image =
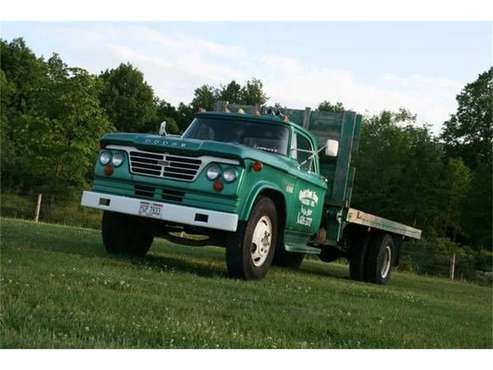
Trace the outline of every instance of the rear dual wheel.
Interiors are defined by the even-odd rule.
[[[380,233],[371,240],[367,254],[365,270],[365,279],[366,281],[378,284],[386,284],[390,277],[392,268],[394,245],[392,236],[385,233]]]
[[[378,284],[386,284],[390,278],[394,258],[393,254],[395,250],[392,235],[385,233],[378,233],[374,235],[362,235],[351,241],[350,254],[350,273],[351,279],[370,282]]]

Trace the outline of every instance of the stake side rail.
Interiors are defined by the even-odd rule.
[[[367,213],[358,210],[353,208],[349,208],[347,212],[346,221],[348,223],[356,224],[366,226],[373,228],[383,230],[395,234],[404,236],[409,238],[416,239],[421,239],[421,230],[390,220]]]

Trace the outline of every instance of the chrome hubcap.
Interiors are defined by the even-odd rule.
[[[265,261],[269,253],[271,247],[272,235],[272,224],[270,218],[266,216],[262,216],[259,220],[253,232],[252,241],[250,249],[251,256],[253,264],[258,267],[262,265]]]
[[[382,278],[386,278],[389,273],[391,268],[392,254],[392,250],[390,246],[386,246],[384,250],[384,254],[382,263],[381,272],[381,276]]]

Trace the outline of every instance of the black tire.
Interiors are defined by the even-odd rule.
[[[368,252],[365,260],[365,279],[366,281],[378,284],[385,284],[389,281],[391,274],[393,262],[393,255],[395,250],[392,235],[385,233],[377,233],[372,237],[368,246]]]
[[[365,281],[365,268],[369,236],[368,232],[361,232],[352,237],[350,241],[349,254],[349,261],[350,279],[358,281]]]
[[[146,223],[145,219],[139,217],[118,213],[108,211],[104,211],[102,221],[102,235],[104,247],[109,254],[120,254],[140,257],[144,257],[150,248],[153,241],[154,237],[150,228]]]
[[[231,234],[227,240],[226,253],[226,259],[228,275],[233,278],[239,278],[247,280],[256,280],[264,278],[272,262],[277,242],[278,227],[277,212],[273,201],[267,197],[261,196],[256,202],[250,216],[249,220],[245,223],[240,223],[236,232]],[[267,225],[266,219],[262,217],[267,217],[270,221],[271,230],[270,239],[270,244],[267,252],[255,263],[251,252],[256,250],[261,247],[256,245],[252,241],[257,224],[262,225]]]
[[[283,244],[279,244],[276,249],[272,263],[272,264],[276,266],[285,267],[293,269],[298,269],[300,266],[305,256],[305,253],[297,253],[286,251]]]

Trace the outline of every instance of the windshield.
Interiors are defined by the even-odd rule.
[[[195,118],[190,126],[183,135],[184,138],[190,138],[204,140],[211,140],[235,144],[240,144],[272,153],[287,155],[288,149],[289,131],[287,127],[280,124],[226,119]]]

